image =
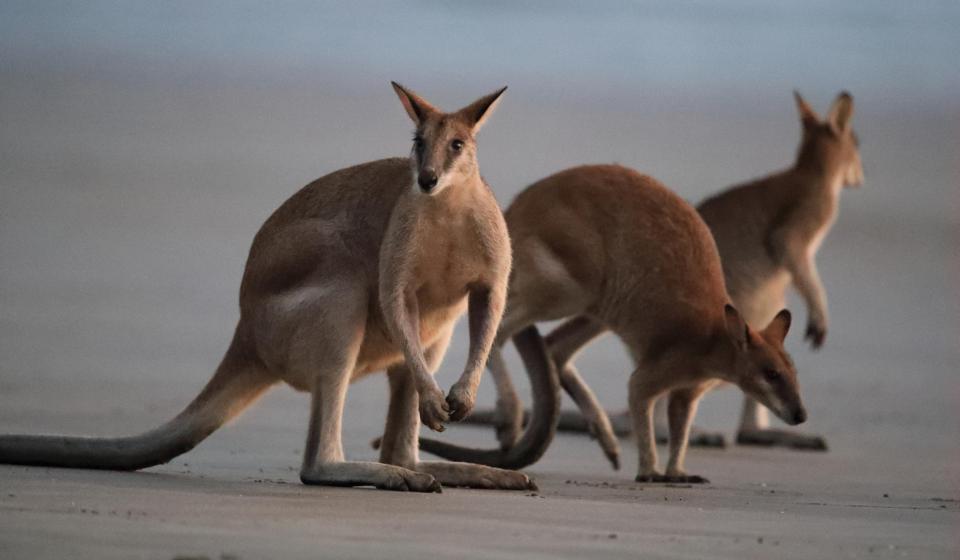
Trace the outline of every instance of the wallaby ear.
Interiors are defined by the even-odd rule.
[[[395,82],[390,82],[409,116],[418,127],[429,115],[441,112],[420,96]]]
[[[777,314],[768,326],[764,330],[765,334],[775,338],[781,342],[785,340],[791,325],[792,316],[789,310],[783,309]]]
[[[483,125],[488,117],[492,114],[507,88],[508,87],[504,87],[499,90],[486,96],[482,97],[457,112],[465,118],[472,128],[472,131],[475,135]]]
[[[834,130],[839,133],[844,133],[849,129],[853,114],[853,97],[847,92],[843,90],[837,97],[830,109],[827,117],[827,121]]]
[[[727,333],[739,348],[745,348],[749,337],[748,327],[739,312],[731,304],[726,304],[724,309]]]
[[[820,119],[818,115],[802,97],[798,91],[794,89],[794,95],[797,107],[802,123],[805,128],[809,128],[820,123]]]

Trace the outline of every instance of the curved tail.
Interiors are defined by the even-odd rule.
[[[216,372],[198,396],[177,416],[159,427],[135,436],[108,438],[78,437],[54,435],[0,435],[0,463],[26,465],[115,470],[136,470],[164,463],[190,450],[218,428],[241,412],[272,385],[273,381],[247,360],[240,357],[235,340]]]
[[[529,375],[533,399],[533,412],[523,434],[514,446],[508,449],[482,449],[465,447],[429,438],[420,438],[420,449],[450,460],[474,463],[509,469],[521,469],[534,463],[541,458],[555,436],[560,413],[561,387],[553,362],[548,356],[545,342],[535,326],[529,326],[512,338]]]

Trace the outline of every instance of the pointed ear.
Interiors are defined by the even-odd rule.
[[[834,130],[839,133],[845,133],[850,126],[853,114],[853,97],[847,92],[843,90],[838,96],[831,107],[827,117],[827,121]]]
[[[819,124],[820,120],[819,116],[817,114],[802,97],[798,91],[794,89],[794,95],[797,107],[803,126],[806,128]]]
[[[792,316],[789,310],[783,309],[777,314],[768,326],[764,329],[764,333],[770,337],[783,342],[785,339],[791,326]]]
[[[460,110],[458,112],[470,125],[474,134],[482,127],[488,117],[492,114],[507,88],[503,87],[502,89],[481,98]]]
[[[725,315],[726,328],[727,332],[738,348],[745,349],[749,336],[748,327],[739,312],[730,304],[726,304],[724,309]]]
[[[391,82],[394,89],[411,120],[418,126],[431,114],[441,112],[420,96],[395,82]]]

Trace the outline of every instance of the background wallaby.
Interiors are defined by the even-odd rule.
[[[823,346],[828,325],[827,300],[815,263],[816,252],[837,216],[841,187],[858,187],[864,179],[856,135],[852,128],[853,98],[848,92],[840,92],[823,121],[798,93],[794,93],[803,134],[794,166],[767,177],[731,188],[703,202],[698,209],[714,236],[722,259],[728,294],[749,325],[766,325],[786,303],[786,289],[792,284],[805,301],[809,315],[805,336],[815,350]],[[546,337],[564,386],[584,414],[562,413],[560,429],[593,432],[609,458],[617,457],[619,447],[613,433],[629,434],[631,422],[627,411],[609,416],[609,420],[570,362],[581,347],[607,330],[602,324],[585,316],[571,320]],[[746,394],[736,442],[748,445],[777,445],[807,449],[827,449],[823,437],[770,428],[767,410]],[[501,388],[497,377],[499,397],[496,415],[480,410],[469,421],[496,424],[499,438],[508,448],[520,427],[518,400],[509,381]],[[700,443],[713,444],[720,440],[717,434],[701,434]]]
[[[502,368],[501,343],[513,333],[535,322],[585,315],[611,329],[627,346],[638,365],[629,380],[629,402],[640,453],[637,481],[705,481],[702,477],[687,475],[683,468],[688,432],[700,395],[721,381],[733,382],[768,406],[789,424],[801,424],[807,417],[800,398],[794,366],[781,345],[790,325],[790,313],[782,309],[762,332],[751,329],[729,302],[717,248],[707,227],[694,208],[650,177],[617,165],[596,165],[568,169],[535,183],[520,194],[505,213],[514,248],[515,264],[510,280],[507,308],[488,364],[496,376],[508,375]],[[665,392],[670,396],[670,456],[665,476],[658,472],[652,418],[654,401]],[[423,439],[422,449],[459,460],[483,460],[486,453]],[[536,400],[554,395],[535,395]]]
[[[385,159],[343,169],[316,180],[291,197],[265,222],[253,241],[240,289],[240,320],[226,355],[208,385],[183,412],[165,425],[138,436],[106,439],[77,437],[0,435],[0,463],[134,470],[165,462],[193,447],[280,380],[312,395],[311,415],[301,472],[304,483],[346,486],[367,485],[396,490],[439,491],[440,484],[517,489],[532,487],[526,475],[479,465],[419,462],[417,447],[420,420],[434,430],[443,430],[443,421],[460,419],[472,409],[479,379],[502,314],[511,259],[508,235],[498,204],[479,174],[475,136],[504,92],[503,88],[454,113],[443,113],[412,92],[392,84],[416,128],[410,159]],[[382,369],[388,372],[391,396],[380,463],[345,461],[341,440],[341,420],[349,382]],[[456,319],[469,308],[470,346],[465,372],[445,398],[432,376],[446,350]]]

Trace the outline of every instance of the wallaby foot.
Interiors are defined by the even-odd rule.
[[[655,471],[650,473],[637,475],[634,481],[642,483],[666,483],[699,484],[707,484],[710,480],[698,475],[689,475],[685,473],[671,474],[662,474]]]
[[[421,462],[417,464],[416,469],[421,472],[431,475],[446,486],[485,489],[516,490],[538,490],[537,486],[525,473],[470,463],[442,462]]]
[[[341,463],[323,464],[301,471],[300,477],[303,484],[346,487],[363,486],[373,486],[379,489],[399,491],[430,492],[438,493],[442,491],[441,484],[435,477],[428,473],[415,471],[395,466],[369,462],[343,462]]]
[[[765,429],[742,429],[738,432],[736,441],[737,445],[772,447],[782,447],[801,450],[827,451],[828,447],[824,437],[816,434],[807,434],[786,430],[763,428]]]

